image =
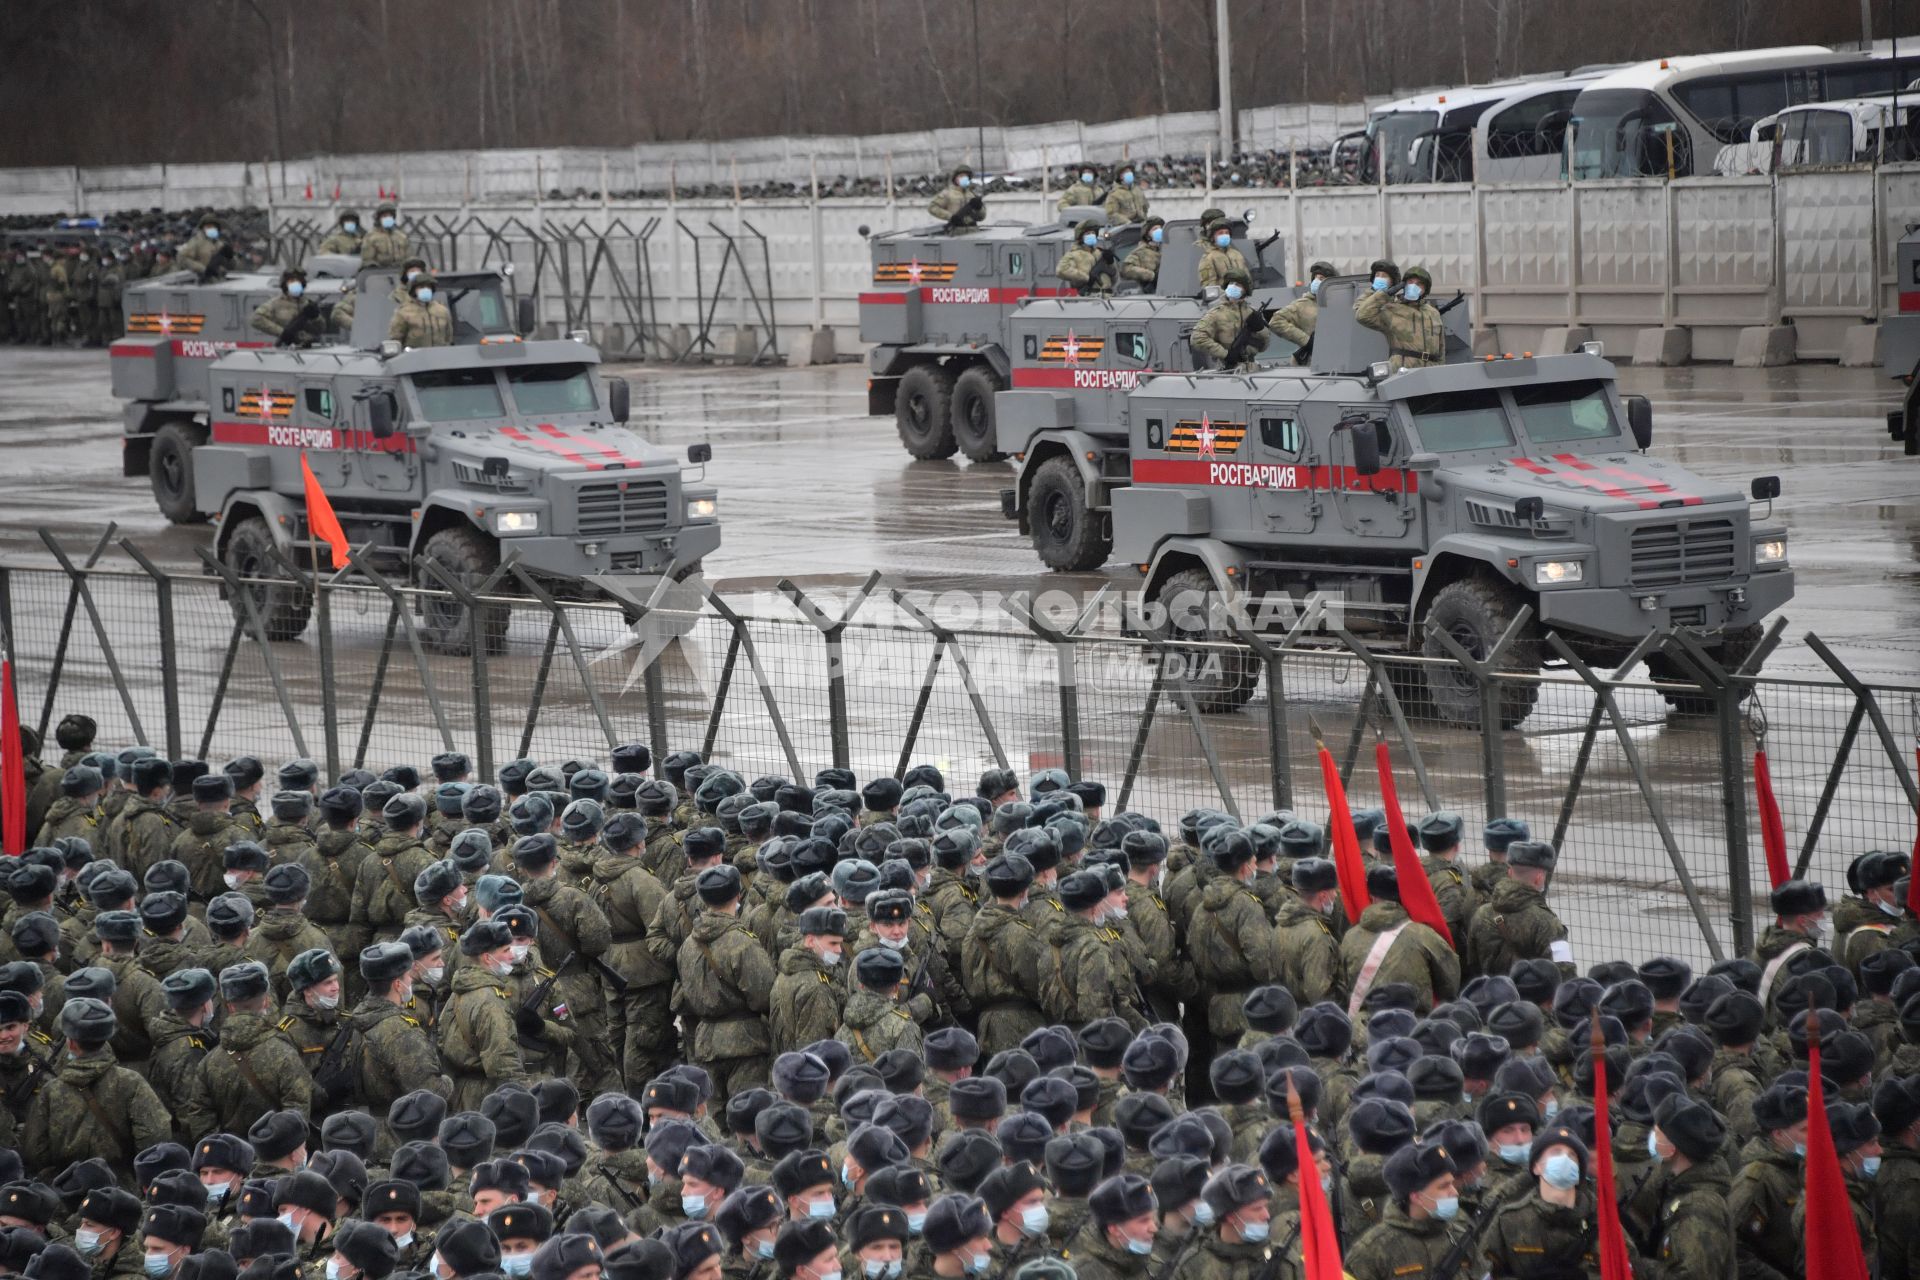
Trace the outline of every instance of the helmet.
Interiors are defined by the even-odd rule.
[[[1081,220],[1075,227],[1073,234],[1077,238],[1090,233],[1099,234],[1103,229],[1103,224],[1091,219]]]
[[[290,282],[298,281],[304,284],[307,280],[307,276],[303,269],[293,268],[282,272],[280,278],[280,286],[283,290]]]
[[[1229,266],[1222,273],[1222,283],[1237,282],[1245,288],[1252,288],[1252,281],[1249,271],[1239,266]]]
[[[1400,271],[1396,264],[1390,260],[1384,259],[1377,259],[1370,265],[1369,272],[1374,275],[1385,274],[1392,282],[1397,283],[1400,279]]]
[[[1423,265],[1416,265],[1405,270],[1402,278],[1409,281],[1418,278],[1422,283],[1424,288],[1430,291],[1433,285],[1432,275]]]
[[[1309,276],[1316,276],[1334,277],[1339,274],[1337,270],[1331,263],[1322,260],[1313,262],[1309,270]]]
[[[355,222],[359,222],[359,216],[356,211],[349,209],[343,209],[338,213],[337,222],[340,224],[344,224],[350,221]]]

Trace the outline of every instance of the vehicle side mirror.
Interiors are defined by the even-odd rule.
[[[1378,435],[1371,420],[1363,418],[1354,418],[1341,425],[1346,428],[1353,447],[1355,471],[1360,475],[1369,477],[1378,473],[1381,468],[1381,462]]]
[[[1779,477],[1775,475],[1757,477],[1752,481],[1751,494],[1754,501],[1770,501],[1777,498],[1781,492],[1781,485]]]
[[[1625,397],[1628,424],[1637,449],[1644,451],[1650,448],[1653,431],[1652,410],[1650,400],[1645,396],[1632,395]]]
[[[395,430],[396,407],[391,392],[379,391],[368,396],[367,406],[370,429],[375,438],[384,440],[392,436]]]
[[[712,457],[712,448],[709,442],[699,442],[689,446],[687,452],[688,462],[695,464],[703,464],[709,462]]]
[[[624,378],[612,377],[607,380],[609,411],[613,422],[623,424],[629,421],[630,414],[630,386]]]
[[[1514,507],[1514,515],[1521,525],[1531,525],[1539,521],[1544,513],[1544,500],[1534,495],[1517,500]]]
[[[523,295],[516,300],[516,325],[518,333],[523,337],[531,335],[537,323],[537,310],[535,298],[530,295]]]

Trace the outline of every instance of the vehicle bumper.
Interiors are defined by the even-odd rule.
[[[1542,590],[1536,594],[1536,607],[1542,626],[1618,641],[1635,642],[1650,631],[1682,629],[1714,633],[1736,630],[1757,622],[1781,607],[1792,597],[1794,586],[1792,569],[1755,574],[1740,582],[1676,587],[1653,593],[1636,593],[1617,587]],[[1640,605],[1641,595],[1652,595],[1652,608]]]
[[[645,533],[612,535],[598,540],[561,536],[519,536],[500,539],[501,555],[518,552],[520,563],[533,572],[563,578],[587,577],[602,573],[670,573],[690,567],[720,546],[721,535],[719,523],[703,523]]]

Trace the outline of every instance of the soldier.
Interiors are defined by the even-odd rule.
[[[1858,857],[1849,869],[1849,878],[1858,891],[1858,897],[1848,896],[1833,913],[1835,956],[1844,967],[1858,974],[1862,962],[1869,956],[1888,947],[1894,926],[1905,916],[1905,902],[1897,887],[1909,873],[1909,858],[1903,853],[1873,850]]]
[[[1729,1187],[1726,1166],[1720,1155],[1726,1136],[1725,1126],[1710,1107],[1679,1092],[1666,1097],[1656,1110],[1650,1148],[1661,1165],[1660,1218],[1653,1237],[1663,1277],[1720,1277],[1735,1274],[1733,1223],[1726,1198]],[[1842,1136],[1836,1131],[1836,1146]]]
[[[945,223],[949,232],[974,227],[984,220],[984,202],[979,193],[973,191],[973,173],[969,167],[962,165],[953,170],[949,184],[929,202],[928,211],[931,216]]]
[[[165,245],[156,245],[153,250],[151,263],[143,278],[149,279],[162,277],[177,272],[180,268],[173,248]]]
[[[136,761],[132,768],[132,794],[109,828],[109,836],[103,843],[122,866],[142,880],[153,864],[167,859],[175,829],[167,813],[167,803],[171,795],[172,765],[164,759],[154,757]]]
[[[81,245],[69,245],[68,250],[67,273],[70,344],[76,347],[91,343],[97,322],[97,293],[99,274],[97,252]]]
[[[882,946],[860,952],[854,966],[858,986],[848,998],[834,1036],[853,1050],[857,1061],[872,1063],[890,1051],[902,1050],[919,1055],[923,1036],[912,1014],[899,1003],[900,985],[907,975],[901,954]]]
[[[929,844],[934,865],[926,892],[920,896],[920,902],[932,912],[934,919],[934,943],[949,974],[957,978],[963,971],[963,948],[966,935],[978,907],[977,873],[974,864],[979,852],[979,839],[976,830],[963,825],[936,831]]]
[[[323,254],[336,254],[357,255],[361,253],[362,234],[359,216],[353,209],[343,209],[338,213],[336,229],[320,242],[316,252]]]
[[[1251,289],[1251,273],[1244,255],[1234,246],[1231,225],[1216,212],[1211,220],[1203,218],[1204,240],[1208,246],[1202,256],[1198,271],[1199,284],[1203,290],[1210,286],[1225,287],[1229,271],[1236,269],[1245,276],[1244,284]]]
[[[433,1042],[421,1020],[406,1010],[413,1000],[412,975],[414,964],[413,952],[402,942],[375,944],[362,952],[357,963],[368,993],[352,1012],[352,1022],[363,1042],[359,1088],[355,1101],[380,1115],[400,1098],[422,1089],[447,1099],[453,1095],[452,1081],[443,1071]]]
[[[1385,335],[1392,369],[1421,368],[1444,364],[1445,342],[1444,317],[1425,296],[1432,288],[1432,277],[1425,267],[1410,267],[1396,289],[1392,287],[1387,273],[1376,270],[1372,288],[1355,305],[1355,319],[1362,325]]]
[[[11,324],[9,340],[22,345],[36,343],[38,328],[35,303],[36,283],[32,252],[17,244],[11,254],[9,267],[0,286],[0,302],[4,302]]]
[[[189,919],[187,900],[183,892],[151,888],[140,904],[138,913],[147,935],[139,949],[138,965],[157,980],[163,980],[175,970],[194,967],[204,945],[189,946],[184,937]]]
[[[65,771],[58,781],[58,797],[48,809],[35,841],[37,846],[50,846],[57,840],[70,836],[78,836],[91,840],[96,829],[98,808],[106,787],[106,780],[100,769],[87,764],[76,764]]]
[[[1318,296],[1323,282],[1337,275],[1337,270],[1327,261],[1315,261],[1310,268],[1307,292],[1277,311],[1269,321],[1272,330],[1284,339],[1293,342],[1298,350],[1295,357],[1295,364],[1309,363],[1301,356],[1309,355],[1317,322]]]
[[[1147,218],[1149,202],[1143,188],[1139,185],[1137,172],[1131,162],[1123,161],[1118,167],[1115,183],[1107,193],[1103,203],[1109,225],[1144,222]]]
[[[1367,890],[1372,901],[1341,941],[1342,968],[1350,985],[1348,1007],[1350,1015],[1359,1012],[1367,995],[1377,984],[1406,983],[1415,991],[1415,1011],[1422,1014],[1458,995],[1461,968],[1456,954],[1434,930],[1409,918],[1400,901],[1396,874],[1391,866],[1375,865],[1367,871]]]
[[[388,340],[400,342],[403,348],[447,346],[452,344],[452,316],[444,303],[436,301],[437,279],[423,270],[410,284],[408,298],[396,308],[387,333]]]
[[[421,872],[435,860],[419,836],[426,812],[425,802],[415,793],[402,792],[387,800],[380,814],[386,830],[372,850],[373,856],[363,859],[355,880],[350,919],[353,926],[379,942],[397,939],[408,913],[416,904],[412,889]]]
[[[118,1028],[113,1009],[97,999],[78,998],[67,1001],[60,1018],[67,1054],[50,1081],[34,1095],[26,1117],[19,1151],[28,1173],[49,1180],[71,1163],[105,1155],[112,1164],[128,1170],[133,1154],[171,1139],[171,1119],[150,1085],[135,1072],[118,1064],[110,1047]]]
[[[362,935],[362,926],[351,921],[354,886],[361,866],[372,854],[371,847],[363,841],[355,825],[363,809],[360,793],[349,787],[335,786],[322,793],[317,804],[319,821],[312,843],[295,846],[294,858],[308,871],[310,887],[305,916],[333,939],[341,955],[357,955],[370,940]]]
[[[315,1091],[313,1080],[294,1045],[282,1036],[272,1015],[272,986],[266,967],[255,960],[225,968],[219,975],[220,994],[226,1006],[218,1047],[202,1058],[195,1101],[216,1131],[241,1132],[267,1111],[291,1111],[304,1118],[312,1113]]]
[[[1587,1182],[1588,1148],[1570,1128],[1555,1128],[1540,1133],[1525,1151],[1526,1167],[1519,1179],[1520,1193],[1499,1208],[1487,1226],[1481,1245],[1486,1270],[1495,1275],[1550,1274],[1600,1279],[1598,1221],[1594,1191]],[[1639,1263],[1628,1241],[1629,1256]]]
[[[321,1248],[328,1280],[388,1280],[395,1270],[401,1251],[397,1238],[380,1222],[349,1218],[340,1223],[336,1232]],[[543,1275],[539,1280],[551,1280]],[[594,1255],[597,1261],[597,1246]]]
[[[100,266],[96,276],[94,303],[94,328],[88,337],[93,346],[107,346],[123,332],[122,296],[130,265],[124,250],[113,252],[103,250],[100,257]]]
[[[359,246],[362,269],[400,266],[410,256],[411,248],[408,233],[398,227],[397,208],[391,201],[380,205],[376,210],[374,228],[365,234]]]
[[[41,281],[41,295],[47,318],[47,331],[50,345],[72,341],[73,304],[72,283],[75,247],[70,245],[56,253],[50,253],[43,258],[46,268]]]
[[[1368,1229],[1345,1255],[1346,1270],[1357,1280],[1387,1280],[1419,1270],[1438,1275],[1448,1275],[1451,1269],[1441,1265],[1452,1254],[1463,1258],[1473,1245],[1469,1232],[1452,1225],[1459,1215],[1460,1199],[1454,1176],[1454,1162],[1446,1148],[1435,1142],[1408,1142],[1387,1158],[1383,1171],[1391,1199],[1379,1224]]]
[[[800,940],[781,954],[779,971],[770,996],[768,1020],[774,1045],[800,1045],[834,1037],[841,1024],[848,993],[837,973],[843,958],[847,913],[832,907],[811,906],[798,913],[794,924]]]
[[[1063,1015],[1056,1020],[1077,1027],[1103,1018],[1117,1017],[1143,1030],[1147,1022],[1136,1005],[1134,975],[1106,929],[1108,888],[1102,872],[1090,869],[1072,873],[1060,885],[1060,901],[1065,910],[1054,922],[1042,968],[1041,992],[1043,1009]]]
[[[1207,993],[1206,1023],[1211,1034],[1222,1043],[1233,1044],[1246,1030],[1243,1002],[1250,989],[1276,982],[1280,973],[1280,956],[1276,935],[1250,885],[1254,875],[1253,845],[1244,831],[1234,830],[1212,843],[1208,856],[1221,874],[1202,891],[1187,937],[1195,971]]]
[[[1577,977],[1566,927],[1544,900],[1545,888],[1558,857],[1551,844],[1528,840],[1513,842],[1507,853],[1507,877],[1497,884],[1489,901],[1477,908],[1465,936],[1469,969],[1482,974],[1504,975],[1520,960],[1547,959],[1559,966],[1563,979]]]
[[[256,757],[243,755],[228,761],[221,769],[233,782],[233,798],[229,813],[246,834],[247,839],[256,841],[261,838],[265,824],[259,810],[259,799],[264,787],[265,767]]]
[[[279,345],[312,346],[321,338],[317,327],[306,322],[318,312],[318,303],[303,300],[307,285],[306,273],[296,268],[282,272],[279,281],[279,294],[263,303],[253,311],[250,321],[251,328],[276,339]]]
[[[228,812],[232,798],[232,781],[226,774],[208,772],[194,778],[191,784],[192,812],[174,838],[167,854],[171,859],[183,863],[191,873],[193,894],[199,901],[207,901],[224,890],[224,852],[228,846],[245,837]]]
[[[166,1014],[166,1002],[157,979],[138,964],[142,930],[140,917],[132,911],[101,911],[93,925],[101,948],[96,963],[113,976],[113,993],[111,1000],[117,1025],[112,1047],[117,1060],[142,1069],[153,1048],[152,1030]]]
[[[1102,205],[1108,194],[1099,188],[1097,168],[1090,164],[1068,167],[1066,183],[1057,201],[1057,210],[1062,212],[1079,207]]]
[[[176,258],[178,267],[194,271],[203,283],[223,278],[226,273],[226,265],[232,256],[232,245],[223,242],[224,231],[218,217],[210,212],[202,217],[198,225],[198,232],[181,245]]]
[[[1076,245],[1061,255],[1055,270],[1056,276],[1075,287],[1081,295],[1111,294],[1114,281],[1114,260],[1111,248],[1102,244],[1100,224],[1090,220],[1079,223],[1075,228]]]
[[[147,1078],[175,1122],[175,1134],[190,1145],[197,1137],[215,1129],[215,1115],[202,1109],[205,1098],[200,1086],[201,1061],[219,1046],[219,1035],[211,1028],[216,994],[215,976],[203,968],[183,968],[170,973],[161,983],[168,1010],[153,1027],[154,1047]]]
[[[1291,875],[1294,892],[1283,905],[1277,929],[1281,964],[1279,981],[1302,1007],[1337,998],[1343,988],[1339,941],[1330,922],[1338,908],[1338,872],[1332,860],[1312,856],[1294,862]]]
[[[538,916],[540,953],[551,960],[558,977],[556,992],[569,1008],[576,1035],[574,1048],[580,1056],[582,1084],[592,1093],[613,1087],[617,1073],[608,1041],[606,1009],[597,968],[612,942],[607,916],[584,893],[559,879],[557,844],[550,834],[521,837],[513,847],[513,861],[522,878],[524,904]]]
[[[284,863],[270,868],[263,880],[267,908],[252,931],[245,950],[248,958],[264,964],[268,969],[277,999],[285,999],[289,993],[288,969],[295,957],[314,949],[329,950],[332,944],[327,936],[305,916],[304,909],[311,890],[311,878],[304,867],[297,863]]]
[[[0,990],[0,1140],[13,1149],[19,1146],[18,1127],[28,1113],[30,1102],[52,1077],[61,1050],[51,1037],[33,1027],[35,1015],[30,995],[18,989]]]
[[[674,973],[646,947],[647,924],[659,911],[666,895],[663,887],[643,863],[645,820],[634,812],[616,813],[602,829],[591,870],[591,896],[607,918],[610,938],[605,962],[627,982],[624,990],[609,990],[609,1042],[618,1049],[625,1087],[636,1092],[676,1056],[673,1022],[669,1008]]]
[[[1756,994],[1768,1011],[1773,1013],[1778,986],[1788,977],[1787,963],[1794,957],[1820,945],[1828,902],[1824,887],[1815,881],[1795,879],[1783,882],[1770,893],[1769,902],[1776,917],[1775,923],[1764,930],[1749,959],[1762,968]]]
[[[1017,853],[1000,855],[988,864],[984,878],[991,901],[982,904],[967,935],[963,979],[966,991],[980,1017],[979,1036],[984,1056],[1017,1047],[1024,1037],[1045,1023],[1037,1004],[1042,940],[1023,911],[1035,874],[1027,858]]]
[[[1469,877],[1476,891],[1483,899],[1490,898],[1495,888],[1506,876],[1507,851],[1515,841],[1531,839],[1530,827],[1523,820],[1500,817],[1491,819],[1483,827],[1483,843],[1489,856],[1487,861],[1471,870]]]
[[[698,877],[697,892],[705,908],[677,953],[681,1003],[699,1018],[690,1059],[707,1071],[714,1084],[714,1097],[721,1106],[736,1091],[766,1085],[772,1047],[765,1016],[774,975],[770,960],[738,917],[743,889],[738,870],[725,864],[707,867]]]
[[[448,1003],[436,1029],[443,1064],[454,1084],[450,1105],[459,1110],[474,1110],[488,1093],[502,1084],[525,1082],[520,1035],[538,1036],[543,1032],[540,1015],[516,1001],[510,983],[514,963],[512,933],[499,920],[484,920],[470,926],[461,937],[460,949],[464,962],[454,971]]]
[[[1139,282],[1143,293],[1155,293],[1166,232],[1164,219],[1156,215],[1144,219],[1140,239],[1120,265],[1120,274],[1123,278]]]
[[[75,1250],[97,1280],[131,1280],[144,1275],[144,1244],[139,1234],[142,1215],[141,1199],[120,1187],[108,1185],[88,1189],[80,1199],[73,1223],[72,1251],[61,1245],[51,1245],[27,1265],[47,1280],[59,1275],[64,1280],[74,1280],[89,1272],[67,1268],[53,1269],[46,1264],[72,1257]]]
[[[1457,940],[1466,939],[1479,902],[1457,858],[1464,822],[1459,814],[1449,811],[1428,814],[1415,827],[1416,839],[1422,851],[1422,863],[1452,937]],[[1496,972],[1505,973],[1504,967]]]
[[[1256,367],[1256,355],[1266,349],[1269,341],[1265,314],[1247,297],[1251,290],[1251,277],[1243,266],[1225,266],[1221,297],[1193,327],[1190,338],[1194,351],[1212,358],[1220,367],[1240,371],[1249,371]]]

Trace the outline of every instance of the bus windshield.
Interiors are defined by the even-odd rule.
[[[1415,424],[1422,448],[1441,453],[1507,447],[1512,446],[1513,438],[1498,391],[1482,391],[1445,393],[1409,399],[1407,406]]]
[[[1374,145],[1385,158],[1385,181],[1389,184],[1410,183],[1425,180],[1425,170],[1415,162],[1414,143],[1419,137],[1435,129],[1440,121],[1435,111],[1401,111],[1376,115],[1370,123]],[[1377,173],[1365,175],[1367,180],[1375,180]]]
[[[1671,140],[1673,176],[1689,176],[1692,171],[1692,137],[1657,96],[1649,90],[1612,89],[1583,91],[1576,101],[1569,127],[1572,134],[1572,175],[1576,180],[1660,176],[1669,173],[1668,144]]]

